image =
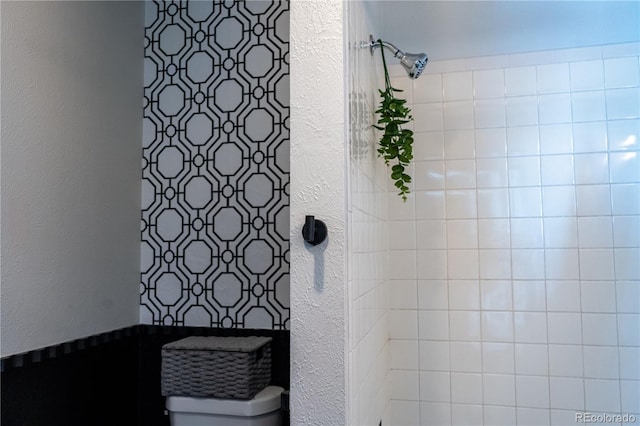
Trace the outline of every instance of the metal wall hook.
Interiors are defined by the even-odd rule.
[[[314,246],[319,244],[323,242],[326,238],[328,233],[325,223],[320,220],[315,219],[315,217],[311,215],[307,215],[305,218],[305,224],[302,229],[302,234],[304,241]]]

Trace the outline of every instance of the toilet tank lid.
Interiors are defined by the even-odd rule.
[[[167,397],[166,402],[166,409],[172,412],[180,412],[210,414],[248,417],[257,416],[279,410],[281,406],[281,395],[284,390],[282,387],[274,386],[267,386],[252,399],[248,400],[240,400],[230,399],[172,396]]]

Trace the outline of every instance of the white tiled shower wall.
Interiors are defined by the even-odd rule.
[[[397,82],[412,105],[416,132],[413,192],[406,204],[390,192],[389,203],[391,373],[391,425],[503,424],[508,425],[575,425],[575,412],[632,413],[640,424],[640,90],[639,45],[635,43],[436,62],[430,62],[425,75],[411,83],[396,66]]]
[[[379,22],[379,4],[371,2],[365,6],[363,2],[347,2],[349,71],[349,154],[348,227],[349,231],[348,268],[348,366],[347,381],[349,412],[348,425],[376,425],[382,420],[386,424],[385,413],[389,399],[388,385],[389,357],[387,256],[388,252],[387,223],[386,165],[377,159],[375,135],[372,127],[376,100],[375,95],[382,81],[380,55],[372,56],[367,48],[361,47],[361,43],[366,42]]]

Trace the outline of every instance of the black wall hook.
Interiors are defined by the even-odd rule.
[[[326,239],[327,235],[327,228],[324,222],[315,219],[314,216],[308,215],[305,218],[305,224],[302,229],[302,233],[304,241],[314,246],[320,244]]]

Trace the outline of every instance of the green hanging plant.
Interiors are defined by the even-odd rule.
[[[405,105],[407,100],[395,98],[395,92],[402,92],[402,90],[394,88],[391,85],[381,40],[379,40],[385,78],[385,90],[378,90],[381,97],[379,109],[375,111],[379,116],[377,123],[374,127],[384,132],[380,140],[377,152],[379,157],[383,158],[387,166],[391,165],[391,178],[398,191],[398,195],[402,197],[403,201],[407,201],[407,195],[410,191],[408,185],[411,181],[411,176],[405,172],[413,157],[413,131],[402,127],[413,120],[410,109]]]

